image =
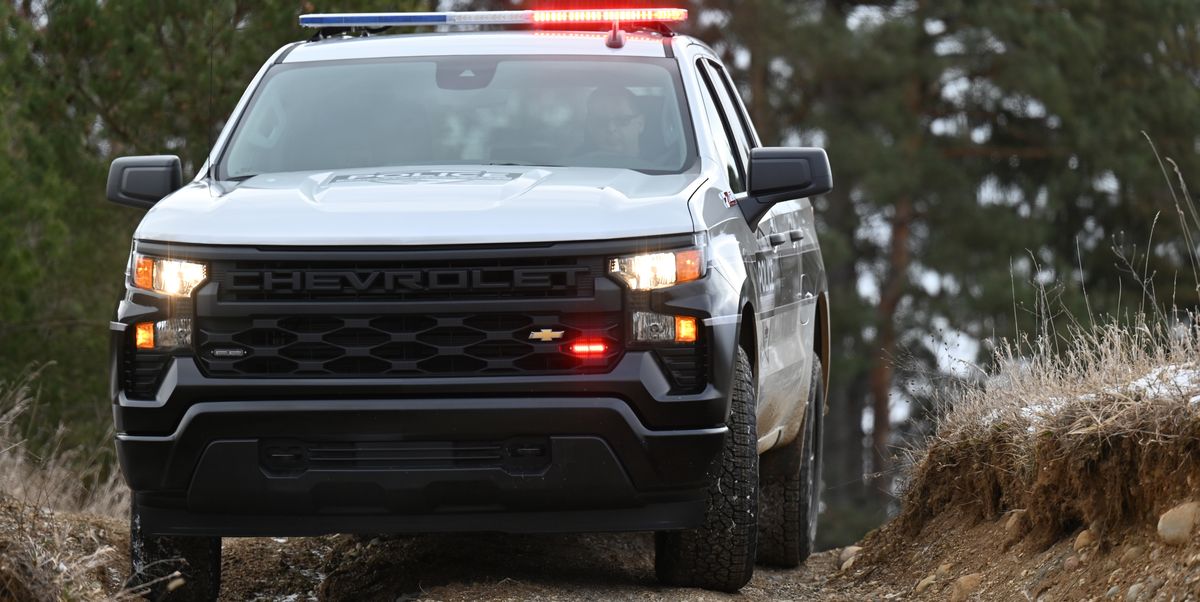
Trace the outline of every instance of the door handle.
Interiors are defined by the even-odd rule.
[[[769,235],[768,239],[772,246],[778,246],[792,242],[796,242],[802,240],[804,237],[803,230],[797,229],[782,233],[776,233]]]

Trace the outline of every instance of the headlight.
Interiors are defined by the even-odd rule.
[[[649,290],[667,287],[698,279],[703,275],[704,265],[702,252],[698,249],[646,254],[610,259],[609,272],[622,280],[633,290]]]
[[[204,264],[180,260],[158,258],[134,254],[131,269],[131,284],[139,289],[151,290],[169,295],[185,297],[190,295],[194,289],[204,282],[207,276],[207,270]]]

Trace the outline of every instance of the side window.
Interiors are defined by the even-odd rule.
[[[706,70],[709,75],[709,80],[715,88],[715,93],[720,102],[721,109],[731,130],[731,138],[735,145],[744,169],[748,169],[750,151],[753,139],[742,115],[740,105],[728,84],[728,80],[720,66],[709,60],[703,60]]]
[[[722,82],[726,91],[732,102],[731,109],[739,122],[751,148],[759,146],[757,133],[746,111],[745,106],[740,97],[726,70],[718,64],[710,62],[710,68],[717,74],[717,78]]]
[[[746,192],[746,180],[744,162],[738,152],[734,133],[729,120],[722,109],[716,87],[702,59],[697,62],[696,67],[703,83],[703,93],[706,114],[719,157],[727,171],[732,193]]]

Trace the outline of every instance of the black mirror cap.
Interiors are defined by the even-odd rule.
[[[749,175],[748,198],[739,204],[747,220],[753,225],[776,203],[784,201],[809,197],[830,192],[833,188],[832,173],[827,154],[823,148],[781,147],[761,147],[751,149]]]
[[[111,165],[108,177],[106,191],[107,197],[111,202],[137,208],[148,209],[166,196],[182,187],[182,169],[179,157],[171,155],[141,156],[122,157],[115,159]]]

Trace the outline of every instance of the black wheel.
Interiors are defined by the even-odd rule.
[[[756,421],[756,394],[749,360],[744,350],[739,348],[727,435],[721,460],[709,478],[708,501],[704,525],[695,529],[657,533],[656,541],[656,575],[664,584],[736,592],[749,581],[753,573],[757,534],[758,463]]]
[[[131,572],[126,587],[134,593],[154,601],[205,602],[216,600],[220,585],[221,561],[221,539],[217,537],[169,536],[146,535],[142,530],[137,504],[131,500],[130,544]]]
[[[822,466],[820,453],[823,435],[824,393],[820,360],[814,359],[807,407],[803,427],[795,439],[784,447],[767,452],[761,459],[760,479],[761,477],[758,563],[791,568],[797,566],[811,555],[815,541],[819,509]]]

